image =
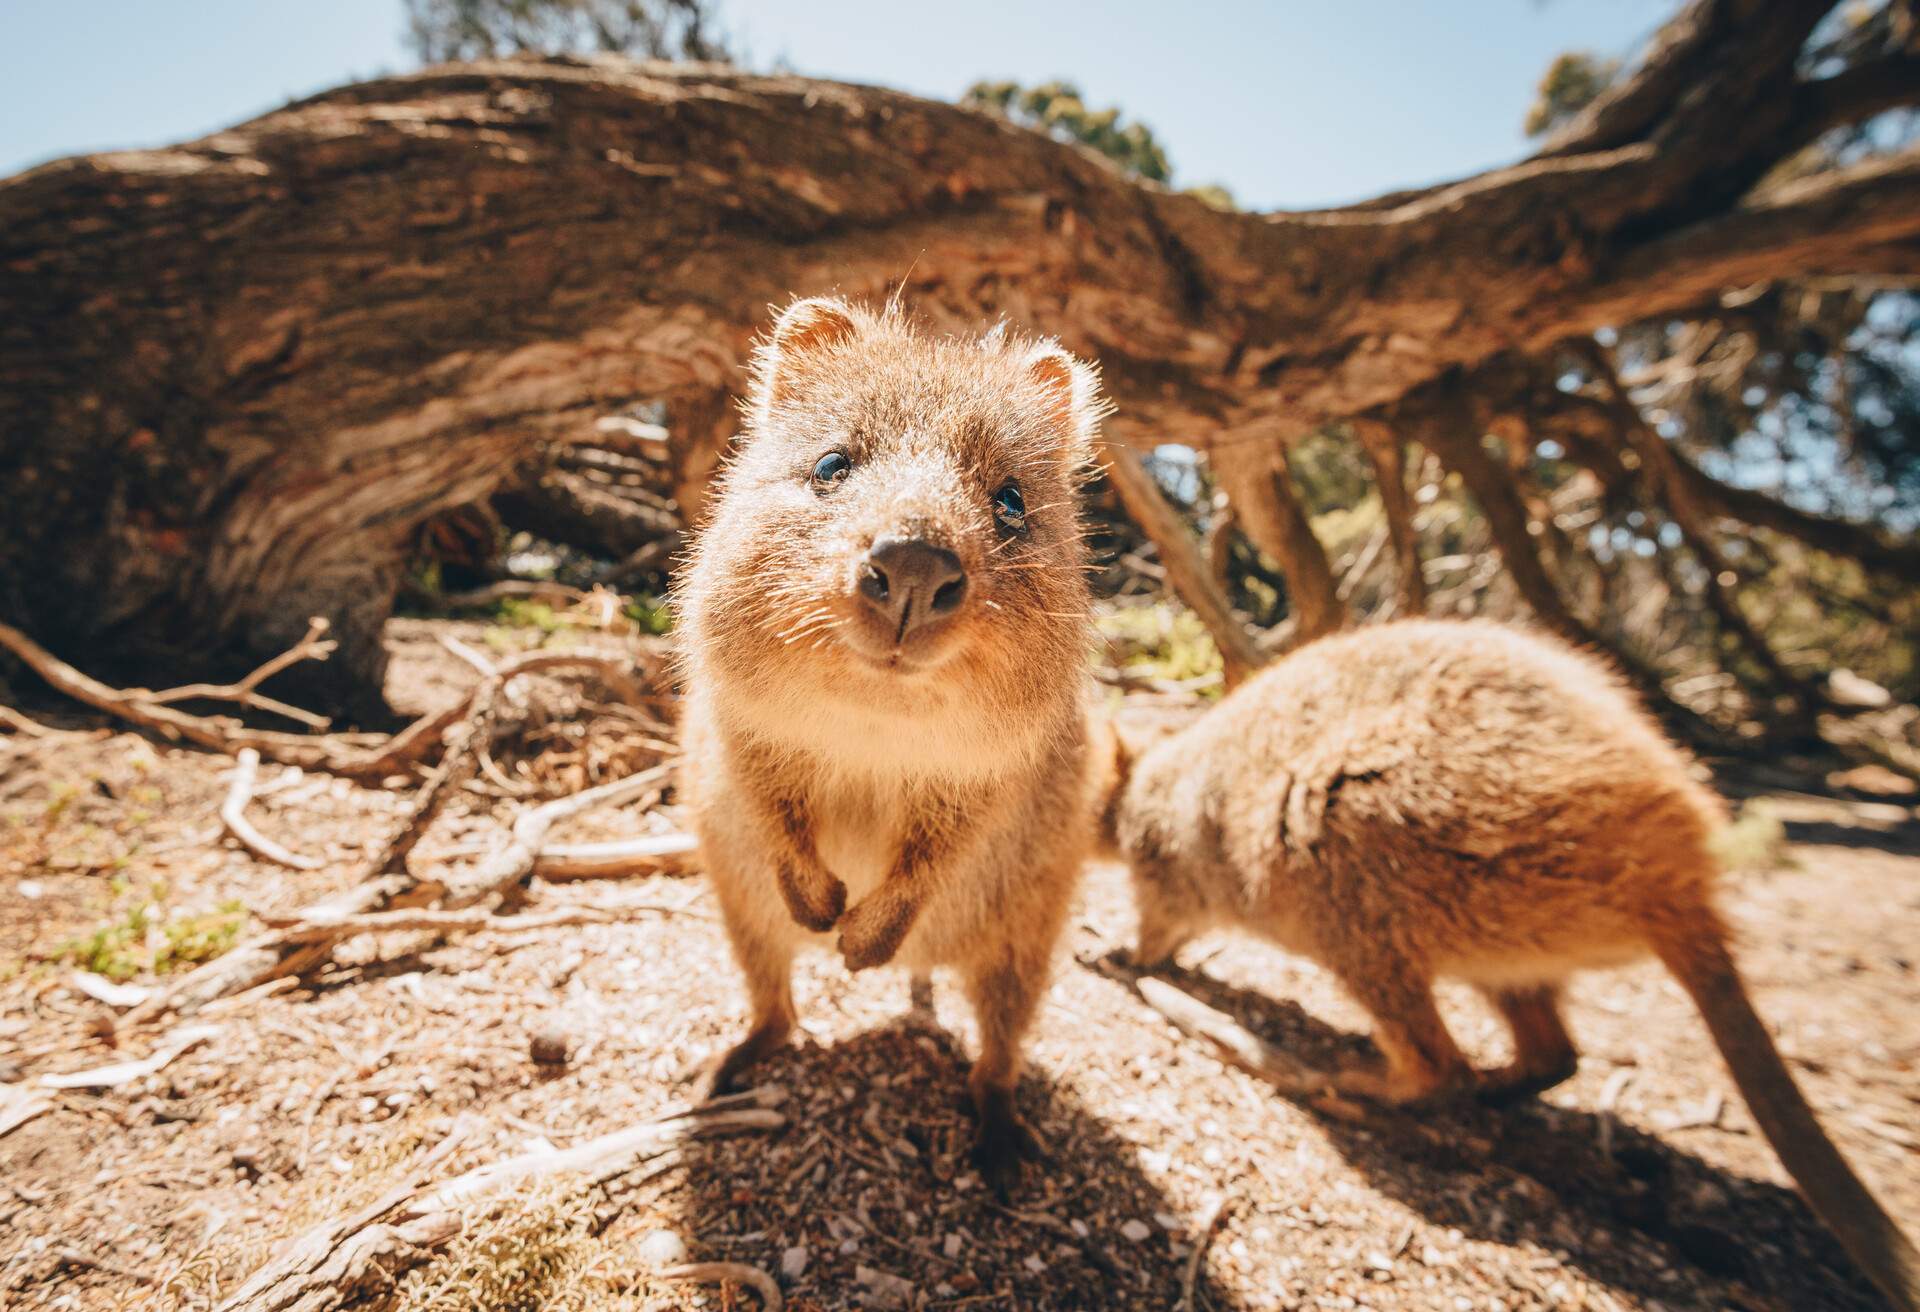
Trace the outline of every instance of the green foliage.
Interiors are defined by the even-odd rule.
[[[707,0],[406,0],[409,45],[427,63],[489,58],[512,54],[614,53],[644,58],[726,61],[729,57],[725,42],[713,30],[713,12]]]
[[[575,626],[573,620],[557,612],[546,602],[521,598],[504,598],[496,603],[495,616],[497,622],[508,627],[537,629],[546,635]]]
[[[656,636],[663,636],[671,632],[673,619],[669,605],[665,600],[646,594],[641,594],[630,598],[622,610],[623,615],[634,623],[642,632]]]
[[[1103,154],[1131,174],[1165,184],[1172,179],[1172,165],[1149,127],[1136,121],[1122,125],[1119,108],[1089,109],[1078,86],[1066,81],[1055,81],[1028,88],[1011,81],[979,81],[967,90],[961,103],[999,113],[1014,121],[1045,132],[1059,140],[1079,142]],[[1229,201],[1224,189],[1216,189]]]
[[[1793,863],[1784,823],[1773,806],[1764,797],[1747,801],[1734,820],[1712,837],[1711,846],[1715,856],[1728,871],[1751,871],[1789,868]]]
[[[1206,629],[1191,611],[1170,601],[1157,601],[1145,604],[1130,604],[1104,608],[1096,616],[1096,629],[1105,652],[1095,657],[1141,676],[1178,681],[1200,679],[1223,670],[1219,653]]]
[[[1620,62],[1587,52],[1569,52],[1556,57],[1537,87],[1536,98],[1524,121],[1524,129],[1529,136],[1542,136],[1572,119],[1611,85],[1620,72]]]
[[[193,915],[168,915],[161,899],[149,898],[134,902],[121,916],[84,935],[69,940],[55,949],[55,959],[68,962],[112,980],[123,981],[147,971],[160,974],[207,961],[231,948],[248,919],[244,906],[236,901],[224,902],[212,912]]]

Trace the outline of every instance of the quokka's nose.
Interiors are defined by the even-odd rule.
[[[897,640],[947,619],[961,607],[968,592],[968,579],[959,558],[952,551],[921,539],[888,536],[875,540],[860,570],[857,589],[863,601],[892,627]]]

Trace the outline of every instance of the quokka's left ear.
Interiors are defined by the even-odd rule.
[[[1043,415],[1052,429],[1066,442],[1085,453],[1091,453],[1102,420],[1111,412],[1112,407],[1101,392],[1097,367],[1076,358],[1054,341],[1037,342],[1028,351],[1022,364],[1041,401]]]
[[[868,316],[841,299],[824,297],[804,299],[793,303],[779,315],[770,333],[759,344],[754,354],[751,407],[761,413],[789,398],[801,384],[809,363],[862,332]]]

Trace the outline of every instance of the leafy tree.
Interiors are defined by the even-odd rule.
[[[1173,169],[1166,153],[1149,127],[1136,121],[1122,125],[1119,108],[1089,109],[1078,86],[1066,81],[1053,81],[1026,89],[1011,81],[978,81],[962,97],[965,104],[988,109],[1062,140],[1079,142],[1108,157],[1130,173],[1160,183],[1170,182]]]
[[[1618,60],[1601,57],[1589,52],[1568,52],[1556,57],[1538,86],[1535,101],[1527,113],[1523,128],[1531,136],[1540,136],[1570,120],[1603,92],[1619,75],[1621,66]]]
[[[713,12],[706,0],[406,0],[409,45],[424,62],[433,63],[492,57],[523,52],[545,54],[600,52],[651,58],[724,61],[730,57],[724,40],[713,31]]]

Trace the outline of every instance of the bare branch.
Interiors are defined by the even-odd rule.
[[[1247,538],[1277,562],[1286,578],[1294,623],[1293,642],[1304,642],[1340,627],[1344,619],[1331,566],[1292,485],[1283,447],[1251,433],[1226,433],[1209,448],[1209,457]]]
[[[292,869],[309,870],[320,868],[323,862],[315,858],[297,854],[262,835],[245,816],[245,809],[252,797],[260,758],[256,749],[242,748],[237,755],[233,780],[220,810],[220,819],[225,830],[248,850],[266,861]]]
[[[1108,444],[1101,451],[1107,476],[1131,519],[1155,545],[1175,592],[1201,620],[1221,654],[1227,686],[1235,686],[1263,662],[1248,632],[1217,587],[1187,527],[1136,454],[1128,447]]]

